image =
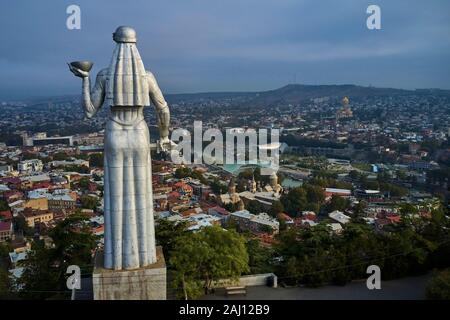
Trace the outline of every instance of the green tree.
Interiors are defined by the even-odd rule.
[[[249,259],[250,274],[256,274],[273,272],[273,268],[270,262],[271,257],[273,252],[271,248],[266,247],[262,246],[259,240],[250,238],[246,243],[246,248],[248,253]]]
[[[262,233],[263,232],[271,234],[275,231],[274,230],[271,226],[267,225],[261,225],[259,229]]]
[[[363,186],[365,189],[378,190],[380,189],[380,185],[378,181],[374,181],[364,180],[366,181],[362,182]]]
[[[236,186],[236,190],[238,193],[241,192],[245,191],[246,189],[247,184],[245,180],[243,179],[238,179],[237,185]]]
[[[193,179],[197,179],[198,180],[203,184],[208,184],[208,180],[205,178],[201,172],[194,170],[193,169],[191,176]]]
[[[10,210],[9,206],[6,200],[2,199],[0,199],[0,211],[5,211]]]
[[[397,178],[400,180],[407,180],[408,176],[407,177],[407,172],[404,170],[399,170],[395,173],[397,173]]]
[[[28,253],[27,259],[21,262],[20,265],[24,270],[18,282],[20,289],[19,295],[23,298],[30,299],[47,299],[55,296],[57,291],[63,291],[64,289],[63,285],[60,280],[61,272],[54,264],[52,257],[51,250],[45,248],[42,243],[35,243],[32,247],[32,251]]]
[[[350,205],[350,201],[347,199],[339,196],[333,195],[328,204],[327,202],[326,208],[328,212],[331,212],[335,210],[343,211],[349,207]]]
[[[238,174],[238,179],[249,180],[251,180],[253,176],[253,169],[249,168],[242,171]]]
[[[23,235],[28,236],[33,236],[34,234],[34,228],[28,226],[28,225],[25,219],[22,215],[17,215],[19,216],[13,217],[13,223],[15,231],[19,233],[23,233]]]
[[[193,171],[189,168],[185,167],[180,167],[176,169],[174,176],[179,179],[185,178],[191,176],[192,172]]]
[[[434,267],[448,267],[450,263],[450,223],[444,214],[442,203],[438,208],[432,211],[432,218],[408,217],[415,207],[403,206],[403,213],[401,222],[383,228],[383,232],[375,232],[372,227],[365,223],[358,223],[352,222],[344,226],[343,232],[339,235],[332,233],[328,226],[326,221],[320,222],[317,226],[309,228],[299,228],[294,226],[278,235],[278,242],[275,247],[276,256],[281,256],[284,260],[279,264],[275,265],[275,273],[284,281],[294,284],[304,284],[310,286],[317,286],[330,282],[342,285],[353,279],[360,279],[366,277],[365,271],[368,265],[377,264],[383,271],[382,275],[383,279],[393,279],[405,276],[422,274]]]
[[[202,293],[207,294],[210,290],[214,281],[225,279],[236,280],[242,273],[250,271],[248,264],[249,260],[245,244],[245,239],[233,230],[225,230],[217,226],[202,228],[199,232],[186,235],[183,240],[176,243],[169,262],[174,271],[174,287],[182,287],[184,299],[200,297]]]
[[[99,200],[95,197],[88,195],[82,195],[80,198],[80,200],[82,208],[86,209],[90,209],[94,210],[98,207],[100,203]]]
[[[90,181],[91,180],[87,177],[83,177],[78,181],[78,185],[81,190],[84,191],[88,190]]]
[[[351,170],[349,173],[349,177],[353,180],[357,180],[356,181],[360,179],[360,175],[361,176],[359,172],[355,170]]]
[[[367,208],[367,203],[364,201],[360,201],[354,206],[353,210],[355,219],[356,218],[362,218],[366,208]]]
[[[164,253],[165,258],[168,262],[170,260],[171,254],[177,242],[184,238],[187,232],[187,222],[184,221],[180,222],[175,222],[165,219],[158,219],[155,228],[156,238],[158,245],[162,246]]]
[[[11,291],[12,286],[11,279],[10,279],[8,271],[2,268],[0,268],[0,300],[12,299],[13,295],[12,290]]]
[[[400,210],[399,210],[402,215],[415,214],[419,213],[418,212],[418,208],[412,204],[408,203],[402,203],[400,206]]]
[[[220,181],[219,179],[215,178],[213,180],[209,182],[209,184],[212,190],[215,194],[225,194],[227,191],[227,186]]]
[[[70,158],[71,157],[64,152],[57,152],[59,153],[55,153],[52,158],[53,158],[53,160],[57,161],[61,161],[66,160]]]
[[[86,223],[89,218],[87,215],[79,213],[75,213],[56,225],[49,233],[49,236],[53,239],[54,246],[52,249],[52,255],[55,260],[58,260],[62,263],[68,265],[73,264],[83,266],[90,263],[92,251],[96,246],[96,241],[97,237],[92,234],[89,227]]]
[[[223,208],[227,210],[229,212],[233,212],[237,211],[238,207],[238,204],[236,203],[232,203],[230,202],[228,203],[224,205],[223,204]]]
[[[300,187],[295,188],[291,189],[287,195],[283,195],[280,199],[280,201],[283,205],[285,209],[290,215],[295,216],[306,206],[307,202],[306,192],[304,188]]]
[[[334,262],[331,257],[335,257],[335,253],[332,247],[336,241],[335,237],[330,231],[329,227],[323,223],[311,228],[305,229],[293,228],[281,234],[279,247],[281,256],[283,256],[285,261],[290,265],[282,265],[282,269],[278,271],[281,276],[286,276],[292,284],[296,284],[303,283],[315,287],[331,280],[330,272],[326,271],[332,267]],[[285,271],[295,269],[294,276],[290,275]],[[295,265],[291,258],[293,255],[295,258]]]
[[[82,154],[78,154],[77,157],[79,159],[85,160],[89,160],[90,156],[89,155],[85,153],[80,153]]]
[[[408,189],[392,184],[386,183],[380,183],[379,187],[382,191],[387,192],[389,192],[391,196],[396,197],[402,197],[407,195],[408,193]]]
[[[272,205],[270,210],[269,211],[270,214],[274,217],[275,217],[279,214],[284,212],[285,210],[283,205],[280,200],[276,200]]]
[[[3,259],[9,258],[9,252],[13,251],[12,250],[12,246],[7,242],[2,242],[4,243],[0,243],[0,262],[2,258]]]
[[[65,293],[66,287],[66,270],[69,265],[76,265],[81,266],[82,272],[91,272],[92,268],[92,253],[96,245],[97,238],[91,232],[86,224],[87,216],[75,213],[56,225],[49,233],[53,241],[53,246],[49,248],[45,247],[42,241],[33,242],[32,250],[28,255],[27,259],[20,263],[24,270],[18,284],[21,289],[19,293],[21,297],[29,299],[65,298],[68,295]]]
[[[441,271],[434,274],[432,278],[429,282],[426,289],[426,295],[428,299],[439,300],[450,300],[450,269],[446,269]]]
[[[96,167],[103,168],[104,164],[104,154],[102,153],[94,153],[89,156],[89,163],[90,167]]]
[[[248,202],[246,208],[250,213],[254,214],[258,214],[262,212],[263,210],[262,206],[260,202],[256,200],[252,200]]]
[[[283,195],[280,200],[284,207],[286,212],[295,217],[300,211],[307,210],[318,212],[319,208],[323,204],[325,200],[325,196],[322,187],[317,185],[305,184],[303,186],[291,189],[287,195]]]
[[[89,173],[89,168],[87,166],[81,165],[68,165],[64,167],[64,170],[67,171],[72,172],[76,172],[80,173],[85,174]]]

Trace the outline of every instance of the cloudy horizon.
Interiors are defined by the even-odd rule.
[[[164,93],[181,93],[223,91],[259,91],[275,89],[290,83],[309,84],[348,84],[409,89],[422,88],[435,88],[450,89],[450,2],[444,0],[424,1],[381,1],[341,0],[338,7],[335,1],[290,0],[266,1],[249,0],[245,1],[232,0],[225,3],[202,0],[180,1],[134,1],[130,3],[115,1],[60,1],[56,3],[27,1],[0,4],[0,23],[6,37],[1,41],[0,60],[0,98],[16,98],[71,94],[79,94],[82,83],[67,70],[66,62],[76,60],[90,60],[94,62],[91,78],[102,68],[108,66],[113,49],[112,33],[118,25],[131,25],[137,30],[138,47],[146,68],[154,73]],[[382,30],[368,30],[366,26],[366,9],[370,3],[381,6]],[[81,30],[67,30],[66,25],[66,7],[74,3],[81,7]]]

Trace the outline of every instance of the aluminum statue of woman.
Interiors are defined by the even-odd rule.
[[[168,139],[170,115],[168,106],[152,73],[146,71],[136,46],[136,33],[132,28],[122,26],[117,29],[113,36],[116,46],[109,67],[101,70],[97,75],[94,87],[90,88],[89,72],[73,63],[69,67],[75,75],[82,78],[82,103],[86,115],[89,119],[94,116],[103,104],[110,108],[109,118],[106,125],[104,148],[104,210],[105,224],[104,247],[104,268],[118,270],[130,270],[145,267],[156,262],[155,238],[153,208],[150,146],[149,131],[143,115],[143,108],[150,105],[150,101],[155,105],[160,133],[159,148],[163,150],[170,148],[172,142]]]

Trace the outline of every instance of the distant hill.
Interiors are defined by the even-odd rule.
[[[290,84],[278,89],[264,92],[262,92],[255,98],[253,102],[265,105],[270,105],[278,103],[296,103],[310,99],[325,97],[336,97],[341,98],[345,96],[353,97],[372,96],[388,96],[410,94],[412,93],[408,90],[384,88],[365,87],[353,85],[312,85]]]
[[[339,85],[312,85],[290,84],[274,90],[255,92],[213,92],[193,93],[171,94],[164,94],[169,103],[176,103],[182,101],[195,102],[199,102],[211,100],[222,101],[228,101],[230,105],[246,107],[255,105],[262,106],[272,106],[278,104],[295,104],[306,100],[325,97],[336,98],[340,99],[345,96],[352,98],[382,96],[393,96],[410,95],[414,94],[419,95],[423,95],[450,96],[450,90],[436,89],[422,89],[410,90],[390,88],[367,87],[349,84]],[[77,99],[79,99],[80,95],[65,95],[63,96],[43,97],[28,99],[24,99],[24,101],[45,105],[50,102],[62,102]]]
[[[248,97],[250,98],[256,96],[260,92],[203,92],[201,93],[192,93],[170,94],[166,94],[164,95],[169,102],[189,101],[194,100],[218,100]]]
[[[173,94],[167,95],[168,101],[173,103],[182,100],[188,101],[216,99],[225,99],[236,100],[242,105],[253,105],[268,106],[280,103],[290,103],[295,104],[310,99],[325,97],[336,98],[341,98],[348,95],[350,98],[382,96],[394,96],[418,94],[419,95],[446,95],[450,96],[450,90],[432,89],[424,89],[410,90],[390,88],[367,87],[355,85],[312,85],[290,84],[278,89],[258,92],[223,92],[203,93],[181,94]]]

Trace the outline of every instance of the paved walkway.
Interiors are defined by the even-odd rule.
[[[334,299],[341,300],[378,300],[382,299],[389,300],[418,300],[425,299],[425,286],[432,275],[423,275],[425,276],[403,278],[398,280],[382,281],[380,290],[368,290],[364,281],[353,282],[344,286],[326,286],[318,288],[306,288],[302,287],[288,288],[273,288],[262,286],[248,287],[246,296],[237,295],[228,297],[225,295],[224,290],[218,290],[216,294],[203,297],[203,299],[208,300],[237,299],[235,300],[330,300]]]

